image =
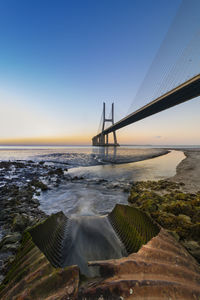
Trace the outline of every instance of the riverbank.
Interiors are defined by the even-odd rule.
[[[95,202],[95,209],[94,213],[103,214],[112,209],[116,203],[122,203],[127,202],[128,193],[132,183],[129,176],[122,178],[123,169],[130,165],[129,174],[136,170],[135,176],[141,174],[145,171],[144,165],[147,165],[146,171],[148,176],[152,175],[152,170],[148,163],[160,166],[162,159],[165,166],[169,161],[166,154],[170,151],[166,149],[121,149],[119,154],[116,157],[112,151],[109,155],[81,153],[55,153],[45,154],[36,156],[35,160],[7,161],[0,162],[0,207],[1,211],[0,216],[0,282],[6,272],[8,263],[12,261],[20,243],[23,231],[27,228],[46,218],[51,213],[48,208],[45,214],[41,209],[41,204],[40,195],[46,195],[43,199],[44,202],[49,201],[51,210],[55,202],[59,204],[55,211],[63,210],[63,204],[71,202],[77,207],[77,199],[80,199],[80,205],[78,213],[84,213],[88,214],[88,210],[91,210],[91,203],[88,199],[88,192],[91,199],[97,196],[97,192],[100,192],[99,203]],[[101,173],[99,178],[95,176],[98,167],[92,167],[95,163],[102,166],[109,178],[105,178],[105,173]],[[83,165],[83,174],[71,172],[71,167]],[[54,192],[62,190],[64,186],[63,195],[63,202],[58,200],[58,195]],[[177,166],[177,176],[184,176],[184,166],[180,172]],[[121,165],[122,161],[127,163],[133,161],[142,161],[137,163]],[[171,171],[172,165],[176,166],[175,162],[167,166]],[[99,207],[101,201],[105,202],[105,207]],[[94,170],[89,177],[88,172],[89,168]],[[120,166],[116,167],[116,161],[117,158]],[[159,168],[157,168],[155,174],[159,175]],[[166,174],[165,167],[162,171],[163,175]],[[193,154],[193,162],[195,166],[195,158]],[[76,190],[77,197],[73,197]],[[170,152],[169,157],[174,156]],[[109,191],[109,197],[105,194]],[[52,202],[48,199],[52,196]],[[187,157],[190,157],[189,150]],[[107,169],[110,163],[110,170]],[[114,174],[118,174],[115,179]],[[86,167],[89,163],[90,167]],[[145,162],[148,158],[150,160]],[[108,200],[110,198],[110,205]],[[141,166],[137,165],[141,163]]]
[[[182,191],[190,193],[195,193],[199,191],[200,191],[200,149],[192,149],[188,150],[184,150],[184,153],[186,157],[185,159],[181,161],[176,170],[176,174],[174,177],[170,178],[171,181],[176,182],[181,182],[185,183],[182,186]]]
[[[104,153],[100,148],[98,153],[92,153],[86,149],[82,149],[76,152],[76,149],[72,149],[72,153],[63,152],[65,149],[56,149],[59,153],[54,153],[55,149],[5,149],[1,149],[0,153],[2,161],[0,161],[0,283],[7,271],[8,264],[12,262],[18,250],[24,230],[45,219],[50,214],[50,210],[45,213],[41,210],[40,195],[45,194],[47,195],[49,191],[52,191],[54,202],[57,196],[55,192],[59,190],[61,186],[67,186],[68,189],[75,184],[75,189],[78,189],[80,184],[85,180],[87,185],[87,180],[80,176],[69,174],[68,168],[83,166],[89,166],[111,164],[116,163],[119,159],[119,163],[133,161],[139,161],[166,154],[169,151],[165,149],[127,149],[121,148],[119,156],[109,148],[109,153]],[[96,180],[95,185],[100,188],[104,183],[102,180]],[[63,210],[63,207],[59,205],[57,211]],[[126,186],[121,186],[122,194]],[[73,198],[69,197],[69,201],[73,202]],[[83,199],[84,206],[87,199]],[[115,193],[118,194],[114,185]]]
[[[19,248],[24,230],[45,219],[48,216],[39,208],[40,204],[38,197],[40,193],[46,191],[51,188],[66,180],[66,170],[52,166],[46,165],[44,161],[37,162],[31,161],[2,161],[0,164],[0,282],[2,281],[7,271],[8,264],[12,262]]]
[[[128,201],[134,206],[139,208],[147,213],[157,222],[171,233],[198,261],[200,264],[200,234],[199,236],[200,228],[200,149],[193,150],[183,150],[186,157],[177,167],[176,175],[167,180],[153,181],[142,181],[134,183],[131,189]]]

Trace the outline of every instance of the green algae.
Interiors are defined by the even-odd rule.
[[[50,296],[57,293],[59,294],[61,289],[63,289],[65,295],[66,294],[67,282],[69,285],[71,290],[70,291],[72,294],[77,292],[78,286],[79,272],[78,268],[73,266],[62,269],[58,268],[54,268],[44,255],[34,243],[31,235],[28,231],[23,235],[23,239],[17,255],[13,263],[11,264],[10,269],[2,284],[0,286],[0,298],[3,299],[23,299],[46,299],[46,297]],[[26,289],[23,287],[26,286]]]
[[[6,284],[12,280],[14,280],[19,275],[19,269],[18,269],[21,265],[26,256],[35,246],[32,241],[32,239],[29,233],[27,232],[26,232],[23,237],[21,245],[19,248],[18,252],[12,264],[9,266],[8,267],[9,270],[6,276],[3,281],[3,284]],[[1,284],[0,286],[1,288]]]
[[[178,184],[167,180],[162,180],[156,181],[137,182],[132,186],[128,200],[133,206],[138,208],[147,213],[159,224],[163,227],[168,230],[173,231],[180,237],[180,240],[187,240],[192,239],[200,243],[200,193],[198,192],[195,194],[189,193],[185,193],[181,191],[182,183]]]
[[[64,228],[66,224],[67,220],[67,218],[62,212],[58,212],[58,213],[52,215],[43,222],[36,226],[32,227],[29,231],[33,240],[33,241],[37,246],[45,255],[50,262],[54,267],[60,267],[62,266],[61,257],[62,239],[64,232]]]
[[[43,254],[37,246],[34,240],[40,241],[47,235],[51,233],[56,237],[55,232],[59,231],[60,227],[57,228],[56,221],[62,225],[65,220],[65,216],[61,213],[57,213],[30,228],[25,231],[23,235],[21,244],[14,260],[8,267],[8,271],[6,276],[0,286],[0,291],[3,291],[5,287],[7,287],[9,283],[13,285],[20,281],[25,277],[31,272],[32,272],[41,265],[43,265],[44,261],[48,262],[48,272],[56,270],[51,263],[51,258],[50,260],[50,264]],[[46,233],[40,238],[41,232]],[[49,257],[48,253],[47,255],[48,259]]]
[[[117,233],[120,239],[125,246],[128,253],[136,252],[140,249],[142,245],[147,243],[151,238],[157,235],[160,229],[145,213],[135,208],[123,205],[117,204],[113,210],[108,217],[114,229]]]

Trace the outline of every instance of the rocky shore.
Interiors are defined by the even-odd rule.
[[[128,201],[134,206],[139,208],[147,213],[164,228],[168,230],[197,260],[200,264],[200,150],[186,150],[185,152],[186,157],[177,167],[177,172],[175,176],[166,180],[155,181],[137,182],[132,186]]]
[[[47,217],[39,208],[40,203],[36,197],[40,195],[41,191],[45,191],[65,180],[68,180],[66,169],[58,168],[53,165],[49,165],[42,161],[41,162],[25,161],[8,161],[4,162],[0,162],[0,242],[0,282],[2,281],[7,271],[8,264],[13,261],[18,248],[19,247],[24,230]]]
[[[48,216],[39,209],[40,204],[37,198],[41,193],[68,181],[73,181],[79,179],[70,177],[66,168],[66,164],[56,164],[56,162],[34,161],[10,161],[0,162],[0,265],[0,284],[8,270],[8,265],[13,261],[19,247],[24,230],[34,225]],[[168,180],[140,182],[138,182],[133,185],[128,199],[130,204],[137,207],[146,212],[163,227],[169,231],[176,239],[179,242],[200,262],[200,179],[200,150],[184,150],[186,157],[177,167],[177,174]]]
[[[109,155],[102,153],[93,154],[83,153],[53,153],[36,156],[36,160],[24,160],[0,161],[0,284],[8,270],[8,265],[13,261],[19,247],[24,230],[34,225],[48,216],[39,208],[40,204],[38,199],[40,193],[57,187],[61,184],[68,182],[72,182],[84,179],[77,176],[69,175],[66,168],[71,168],[75,166],[87,166],[110,163],[119,163],[131,161],[137,161],[167,154],[169,150],[161,149],[124,149],[122,148],[117,156],[113,153]]]

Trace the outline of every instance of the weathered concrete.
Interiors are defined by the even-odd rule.
[[[200,296],[200,272],[199,265],[179,243],[169,234],[165,230],[161,229],[145,214],[136,209],[127,206],[119,205],[109,214],[108,219],[127,251],[131,253],[129,256],[118,259],[114,259],[99,261],[99,257],[97,257],[98,261],[89,262],[89,267],[96,267],[100,269],[99,277],[87,278],[84,276],[79,276],[79,267],[75,265],[62,268],[55,268],[51,262],[56,263],[51,257],[56,257],[56,262],[60,261],[59,255],[60,251],[56,243],[60,245],[59,238],[59,230],[61,230],[68,219],[61,213],[53,215],[45,221],[24,234],[22,245],[15,260],[10,267],[10,270],[0,288],[0,299],[5,300],[18,299],[22,300],[41,299],[55,300],[76,299],[92,300],[143,299],[198,299]],[[80,222],[83,232],[89,228],[89,221],[87,218],[86,223]],[[105,230],[104,227],[99,228],[100,222],[94,230],[94,237],[96,231]],[[48,259],[42,254],[46,251]],[[84,253],[88,252],[86,247]],[[46,230],[48,234],[44,235]],[[102,241],[98,241],[98,245]]]

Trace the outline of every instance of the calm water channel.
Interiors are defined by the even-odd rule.
[[[142,180],[157,180],[167,178],[176,174],[176,167],[185,156],[182,151],[178,151],[172,150],[170,153],[159,157],[138,162],[131,163],[103,165],[84,167],[77,167],[69,169],[68,174],[76,180],[70,181],[63,185],[43,193],[40,198],[41,208],[43,210],[48,214],[62,210],[67,215],[93,215],[106,214],[112,210],[116,203],[127,204],[128,191],[132,182]]]
[[[20,160],[25,161],[30,160],[38,162],[44,161],[48,166],[63,167],[68,170],[65,174],[70,178],[57,187],[52,187],[47,192],[43,192],[39,198],[40,202],[40,208],[48,214],[54,213],[62,210],[67,215],[100,215],[105,214],[111,211],[116,203],[127,203],[128,193],[132,183],[141,180],[157,180],[175,175],[176,167],[179,163],[185,157],[182,151],[174,150],[167,154],[160,156],[167,150],[158,148],[144,147],[139,148],[134,146],[113,148],[80,147],[4,147],[0,146],[0,160]],[[154,156],[158,156],[157,158],[146,159]]]

